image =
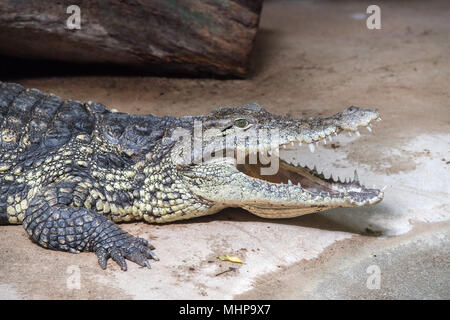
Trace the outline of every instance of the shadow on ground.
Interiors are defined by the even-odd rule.
[[[382,235],[382,231],[374,230],[368,228],[362,231],[360,229],[350,225],[346,225],[345,222],[338,222],[329,217],[337,216],[341,214],[340,210],[345,210],[350,216],[359,217],[364,213],[367,213],[367,208],[356,208],[334,209],[326,213],[312,214],[292,218],[280,219],[265,219],[254,215],[246,210],[239,208],[227,208],[214,215],[196,218],[195,223],[208,223],[214,221],[220,221],[249,222],[249,223],[256,222],[263,223],[295,226],[318,229],[325,231],[334,231],[358,234],[368,236],[378,236]],[[178,221],[171,224],[176,224],[187,225],[193,221]],[[378,210],[374,210],[371,214],[380,214]],[[389,207],[383,206],[385,208]]]

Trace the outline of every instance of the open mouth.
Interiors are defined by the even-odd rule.
[[[236,167],[240,172],[252,178],[263,187],[270,187],[274,190],[286,190],[292,193],[299,192],[306,193],[312,199],[323,199],[323,203],[340,203],[344,201],[349,204],[357,206],[361,206],[369,204],[374,204],[382,200],[384,189],[368,188],[360,183],[356,169],[353,178],[342,179],[332,174],[327,178],[324,174],[318,171],[315,165],[311,168],[305,165],[303,166],[283,158],[283,149],[300,150],[303,152],[315,152],[320,143],[326,144],[327,139],[331,142],[333,136],[346,132],[352,134],[360,135],[359,131],[359,127],[364,127],[371,132],[370,122],[374,119],[365,123],[361,124],[352,129],[337,129],[314,140],[307,144],[297,141],[288,141],[280,145],[276,148],[265,152],[257,152],[258,156],[252,158],[257,160],[250,161],[250,152],[255,156],[255,151],[246,152],[245,164],[237,164]],[[279,169],[273,174],[262,174],[262,169],[268,167],[267,155],[270,155],[270,161],[279,161]],[[375,120],[381,121],[380,117]]]

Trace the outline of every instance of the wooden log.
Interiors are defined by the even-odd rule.
[[[249,57],[257,31],[262,4],[262,0],[83,0],[54,1],[30,0],[25,1],[9,0],[0,0],[0,53],[23,58],[46,59],[80,63],[107,64],[116,64],[157,73],[171,73],[197,75],[244,76],[248,73]],[[80,8],[80,29],[68,29],[67,20],[73,15],[67,13],[67,7],[74,4]]]

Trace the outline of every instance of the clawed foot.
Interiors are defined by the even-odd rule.
[[[122,270],[127,271],[127,266],[126,259],[130,260],[141,266],[150,268],[150,264],[148,260],[149,259],[159,260],[153,252],[154,246],[144,239],[136,237],[124,232],[119,239],[114,239],[108,238],[95,246],[94,250],[98,258],[98,261],[102,269],[106,269],[107,265],[107,260],[111,258],[118,263]]]

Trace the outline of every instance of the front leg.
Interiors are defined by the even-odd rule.
[[[157,259],[156,255],[150,250],[155,248],[144,239],[135,237],[119,228],[116,224],[99,213],[82,207],[71,207],[73,190],[76,184],[69,182],[59,182],[44,189],[32,199],[24,216],[23,225],[33,241],[44,247],[52,249],[73,252],[90,251],[96,253],[100,266],[106,270],[107,261],[110,257],[119,264],[123,270],[127,270],[126,258],[142,266],[151,267],[147,259]]]

